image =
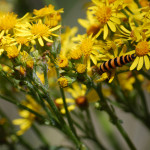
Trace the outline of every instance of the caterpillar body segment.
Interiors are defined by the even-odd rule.
[[[132,55],[128,55],[117,57],[113,59],[111,59],[107,61],[100,65],[99,72],[101,74],[117,67],[120,67],[128,63],[133,61],[136,57],[133,53]]]

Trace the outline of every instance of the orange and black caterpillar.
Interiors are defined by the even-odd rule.
[[[113,59],[111,59],[101,64],[99,70],[99,74],[101,74],[110,70],[111,69],[113,69],[117,67],[121,67],[121,66],[126,64],[134,60],[136,57],[133,53],[132,55],[128,55],[117,57]]]

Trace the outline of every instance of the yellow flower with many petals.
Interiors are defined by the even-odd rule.
[[[23,28],[18,30],[18,33],[17,31],[16,36],[27,37],[29,37],[33,42],[36,38],[37,39],[40,45],[43,46],[44,46],[44,41],[42,40],[44,40],[51,43],[54,42],[48,37],[53,36],[59,36],[51,32],[58,30],[61,26],[62,25],[59,25],[53,28],[50,28],[44,24],[43,24],[41,20],[40,20],[35,24],[28,24],[27,28]]]
[[[95,44],[96,40],[96,36],[92,37],[92,35],[89,36],[85,35],[78,35],[78,37],[73,40],[77,40],[79,42],[78,49],[79,47],[78,51],[79,49],[82,53],[84,57],[84,61],[87,66],[88,71],[89,70],[91,65],[91,59],[92,61],[96,66],[97,62],[97,55],[99,54],[98,52],[99,46]]]
[[[150,54],[150,42],[148,41],[142,41],[140,42],[136,45],[136,46],[135,50],[134,50],[129,53],[136,53],[136,57],[130,68],[130,70],[132,70],[136,68],[137,66],[137,70],[143,69],[142,68],[145,62],[145,67],[148,71],[150,68],[150,62],[149,58]]]
[[[6,49],[5,49],[7,53],[8,58],[14,58],[18,56],[20,51],[16,46],[8,46],[10,47],[6,47]]]
[[[6,31],[7,34],[8,32],[8,31],[14,28],[17,23],[17,15],[13,13],[8,13],[10,12],[6,13],[5,15],[5,13],[2,15],[0,15],[0,30],[1,34],[0,32],[0,37],[2,37]]]
[[[108,35],[109,30],[108,27],[109,27],[112,32],[116,32],[116,25],[119,24],[120,24],[119,13],[116,11],[118,11],[117,8],[113,7],[115,5],[109,5],[109,3],[104,3],[98,0],[93,0],[92,2],[96,5],[94,6],[89,7],[89,9],[93,15],[93,16],[97,21],[100,25],[101,27],[99,33],[100,35],[103,30],[103,39],[106,39]]]
[[[67,67],[69,62],[68,63],[68,58],[64,56],[60,55],[56,60],[56,64],[61,68],[63,68]]]

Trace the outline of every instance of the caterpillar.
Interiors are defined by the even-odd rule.
[[[113,69],[117,67],[121,67],[121,66],[126,64],[134,60],[136,57],[133,53],[132,55],[128,55],[117,57],[113,59],[111,59],[101,64],[99,68],[99,74],[101,74],[110,70],[111,69]]]

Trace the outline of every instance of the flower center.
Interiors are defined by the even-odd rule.
[[[84,96],[79,96],[75,101],[78,107],[82,109],[84,109],[88,107],[88,101],[86,97]]]
[[[116,1],[117,0],[108,0],[109,4],[110,4]]]
[[[85,56],[89,56],[90,55],[92,50],[93,42],[90,38],[86,38],[88,39],[84,39],[81,44],[81,48],[80,46],[81,50]]]
[[[146,41],[141,41],[143,42],[139,42],[136,47],[135,51],[136,51],[137,56],[144,56],[145,55],[150,51],[148,42]]]
[[[42,22],[38,22],[38,23],[33,25],[31,29],[31,33],[34,35],[41,36],[46,36],[46,38],[49,34],[49,29],[46,25],[41,23]]]
[[[95,15],[96,15],[97,20],[102,24],[104,24],[108,21],[111,16],[112,11],[110,7],[106,6],[102,7],[103,8],[99,7],[98,8]]]

